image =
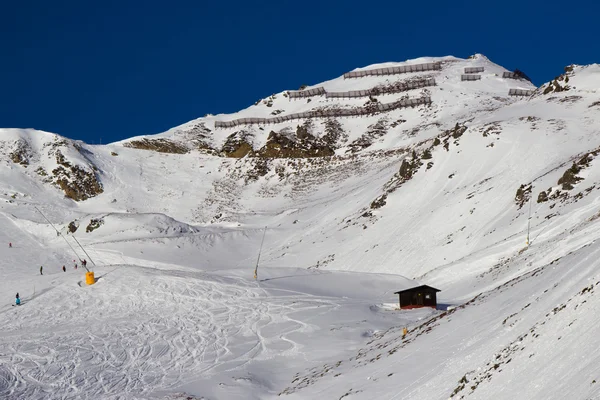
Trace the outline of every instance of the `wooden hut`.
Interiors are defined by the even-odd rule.
[[[399,295],[399,303],[400,309],[409,309],[427,307],[437,308],[437,304],[436,293],[441,291],[441,290],[425,285],[411,288],[396,292],[394,293]]]

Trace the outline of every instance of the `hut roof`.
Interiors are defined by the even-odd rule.
[[[400,294],[406,292],[413,291],[419,289],[425,289],[425,288],[433,290],[437,292],[439,292],[442,290],[426,285],[422,285],[414,287],[413,287],[396,292],[393,293],[396,294]]]

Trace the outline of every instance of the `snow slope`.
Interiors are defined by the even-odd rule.
[[[0,395],[4,398],[174,398],[178,392],[209,399],[330,398],[367,399],[528,398],[598,398],[598,333],[593,314],[600,305],[593,296],[600,279],[597,262],[600,173],[600,65],[569,66],[561,76],[537,89],[526,80],[502,78],[505,70],[480,54],[467,59],[430,57],[371,66],[366,69],[439,62],[442,70],[346,79],[342,77],[308,87],[322,87],[329,92],[360,90],[434,77],[436,86],[375,97],[380,104],[429,95],[433,104],[356,117],[324,118],[215,129],[215,121],[270,117],[320,109],[370,107],[374,101],[368,98],[329,99],[324,95],[292,101],[284,91],[235,114],[207,116],[159,134],[96,147],[37,130],[0,129],[0,253],[0,323]],[[422,283],[439,288],[439,310],[397,311],[395,291]],[[72,269],[76,258],[87,258],[99,281],[86,287],[81,269]],[[244,157],[225,157],[226,149],[241,142],[248,144]],[[465,68],[484,67],[480,80],[461,81]],[[335,156],[306,157],[312,146],[322,146]],[[531,96],[508,96],[510,89],[536,90]],[[264,232],[258,280],[252,278]],[[11,307],[17,290],[25,302],[21,307]],[[294,149],[289,157],[276,156],[289,144]]]

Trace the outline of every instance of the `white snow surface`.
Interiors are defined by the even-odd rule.
[[[377,97],[383,103],[428,94],[433,105],[338,121],[348,136],[336,149],[336,157],[266,160],[267,172],[250,178],[260,160],[227,158],[194,148],[190,143],[199,137],[218,150],[234,132],[245,131],[256,151],[265,144],[272,129],[292,136],[301,122],[214,130],[214,122],[247,117],[268,117],[277,109],[284,115],[331,105],[345,107],[364,105],[366,98],[328,100],[323,96],[291,101],[281,93],[235,114],[203,117],[147,139],[168,139],[193,149],[182,155],[124,147],[133,139],[96,147],[32,129],[0,129],[0,399],[506,399],[600,399],[600,328],[597,324],[600,244],[600,65],[574,66],[559,83],[568,90],[547,92],[545,84],[530,97],[508,97],[509,88],[536,89],[528,80],[502,79],[503,69],[480,54],[468,59],[430,57],[369,66],[364,69],[442,61],[442,71],[332,80],[317,84],[329,91],[359,90],[422,76],[434,76],[437,86]],[[69,163],[97,177],[104,191],[84,201],[72,201],[47,175],[59,166],[57,149]],[[439,288],[437,309],[398,310],[396,291],[423,284]],[[362,151],[350,152],[350,144],[378,123],[386,127]],[[484,66],[481,81],[460,81],[465,67]],[[87,259],[98,281],[87,287],[79,259]],[[398,182],[402,162],[420,162],[406,181]],[[314,119],[313,135],[323,137],[325,121]],[[264,233],[257,280],[253,277]],[[370,207],[385,192],[385,205]],[[18,291],[23,305],[13,306]],[[525,199],[516,191],[524,184]]]

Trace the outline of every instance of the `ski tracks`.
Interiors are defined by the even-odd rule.
[[[334,299],[325,299],[299,293],[276,296],[250,282],[237,278],[208,279],[205,274],[177,271],[158,271],[135,267],[122,267],[94,286],[81,288],[75,284],[66,284],[35,298],[25,307],[5,314],[0,342],[0,398],[103,398],[126,399],[146,396],[158,390],[169,390],[208,374],[239,369],[254,360],[293,355],[301,352],[301,346],[292,339],[296,334],[309,334],[317,328],[294,315],[319,308],[322,313],[334,312],[339,306]]]

